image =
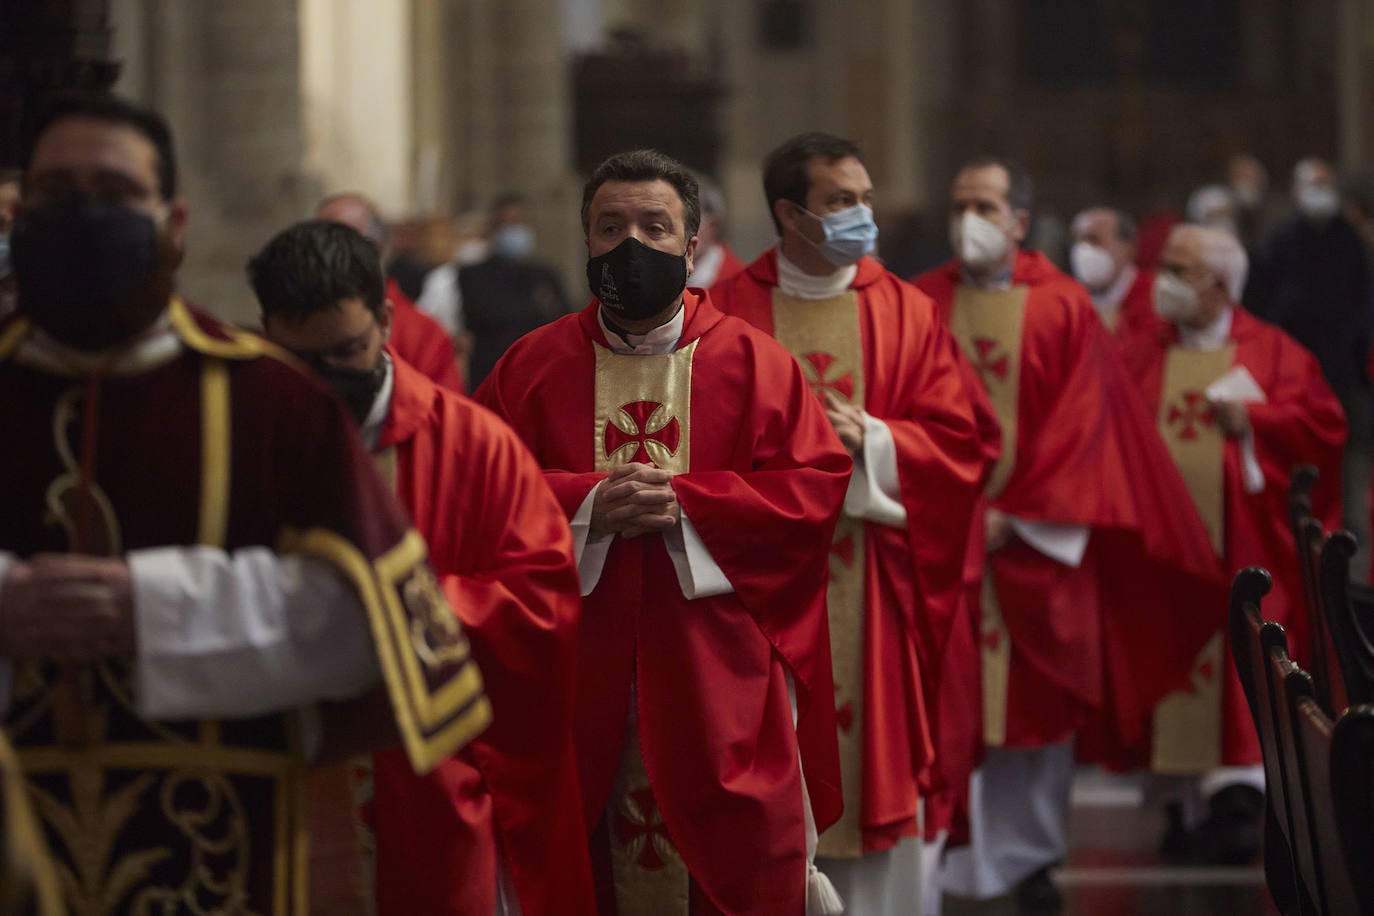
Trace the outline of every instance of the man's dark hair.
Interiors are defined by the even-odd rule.
[[[1008,158],[992,156],[980,156],[969,161],[960,167],[959,172],[990,167],[1000,167],[1007,173],[1009,184],[1007,198],[1012,209],[1029,211],[1033,210],[1034,196],[1034,184],[1028,172],[1019,162]]]
[[[318,312],[338,308],[343,301],[357,297],[379,319],[385,298],[385,286],[377,247],[350,226],[325,220],[310,220],[298,223],[277,234],[247,265],[247,274],[264,316],[276,316],[288,322],[301,321]]]
[[[598,189],[607,181],[636,182],[650,182],[661,179],[670,184],[678,193],[684,208],[686,234],[688,238],[696,235],[700,226],[701,213],[698,183],[688,168],[665,154],[651,149],[639,149],[613,155],[598,165],[584,187],[581,211],[581,216],[584,232],[590,231],[590,204]]]
[[[28,171],[35,148],[42,135],[58,121],[70,118],[87,118],[112,125],[128,127],[143,135],[155,148],[157,157],[158,190],[163,200],[169,200],[177,194],[177,167],[170,128],[164,118],[153,110],[141,107],[117,96],[105,93],[70,93],[56,96],[41,110],[31,125],[22,148],[21,167],[24,172]]]
[[[812,160],[818,158],[829,164],[845,158],[863,159],[862,149],[856,142],[821,132],[809,132],[794,137],[772,151],[765,157],[763,165],[763,179],[768,211],[780,236],[783,228],[773,211],[773,204],[778,200],[786,200],[804,206],[810,188],[809,167]]]

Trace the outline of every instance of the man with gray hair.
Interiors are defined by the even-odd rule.
[[[1073,244],[1070,250],[1070,265],[1074,276],[1088,291],[1101,319],[1114,334],[1122,334],[1140,325],[1150,323],[1152,314],[1150,294],[1154,272],[1139,270],[1136,265],[1136,223],[1125,211],[1107,207],[1095,207],[1079,212],[1072,224]]]
[[[1300,612],[1301,588],[1294,539],[1285,519],[1289,475],[1296,464],[1314,464],[1322,473],[1313,508],[1328,527],[1339,521],[1339,469],[1346,430],[1344,416],[1315,359],[1284,332],[1235,306],[1247,274],[1247,255],[1236,237],[1215,229],[1183,224],[1173,230],[1164,249],[1153,293],[1154,311],[1166,324],[1122,342],[1129,376],[1139,383],[1157,419],[1158,430],[1182,474],[1224,569],[1261,566],[1273,571],[1274,589],[1265,601],[1266,617],[1287,624]],[[1156,705],[1150,738],[1113,763],[1145,767],[1168,778],[1162,786],[1172,822],[1163,853],[1207,864],[1246,864],[1257,855],[1264,783],[1258,739],[1226,645],[1225,631],[1219,629],[1197,658],[1189,683]]]

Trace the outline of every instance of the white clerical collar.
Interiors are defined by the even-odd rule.
[[[172,326],[168,313],[164,311],[152,325],[133,342],[103,351],[78,350],[60,342],[35,326],[31,327],[18,349],[16,357],[20,362],[38,369],[71,376],[112,375],[131,375],[150,370],[171,361],[182,351],[182,342]]]
[[[1181,325],[1177,326],[1181,347],[1188,350],[1213,351],[1220,349],[1229,341],[1233,319],[1233,306],[1228,306],[1214,322],[1204,328],[1196,329],[1187,328]]]
[[[380,439],[383,427],[389,414],[394,391],[394,368],[391,358],[384,350],[382,356],[385,367],[384,378],[368,414],[361,427],[360,432],[369,451],[373,450]]]
[[[829,274],[817,276],[808,274],[784,256],[780,245],[777,250],[778,286],[787,295],[805,299],[827,299],[838,295],[849,288],[857,273],[857,265],[840,268]]]
[[[690,276],[690,286],[701,288],[709,288],[715,283],[724,262],[724,250],[721,244],[713,244],[703,253],[698,254],[693,260],[693,270]]]
[[[961,262],[960,268],[962,285],[968,286],[987,291],[1008,291],[1012,286],[1013,267],[1008,267],[984,279],[978,279],[971,273],[965,265]]]
[[[644,334],[627,333],[623,338],[607,325],[600,306],[597,310],[597,318],[604,335],[613,352],[622,355],[662,355],[675,350],[685,324],[685,308],[680,304],[678,310],[670,320]]]
[[[1118,311],[1127,293],[1136,279],[1138,272],[1137,268],[1131,264],[1127,264],[1122,270],[1116,279],[1103,291],[1099,293],[1090,293],[1094,304],[1100,314],[1114,313]]]

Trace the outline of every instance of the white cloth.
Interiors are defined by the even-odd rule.
[[[1066,855],[1072,782],[1074,773],[1073,740],[1037,748],[988,748],[983,765],[974,772],[970,784],[970,845],[946,853],[942,886],[947,893],[982,899],[1004,895],[1031,874],[1062,859]]]
[[[1041,553],[1065,565],[1076,568],[1081,564],[1090,536],[1090,528],[1085,525],[1044,521],[1031,521],[1008,515],[1008,522],[1017,536]]]
[[[855,462],[844,502],[844,512],[852,517],[905,530],[908,520],[905,507],[901,501],[901,491],[898,473],[895,441],[888,425],[864,412],[865,436],[862,451]]]
[[[464,331],[461,290],[458,280],[458,268],[452,261],[433,269],[425,275],[421,292],[415,303],[417,308],[439,321],[455,339]]]
[[[382,356],[385,367],[384,379],[371,408],[360,429],[361,435],[369,451],[375,449],[389,412],[394,389],[394,368],[390,357],[383,351]]]
[[[940,916],[942,908],[943,889],[941,879],[942,860],[948,839],[948,831],[942,831],[937,834],[936,839],[922,843],[920,867],[921,871],[920,883],[919,916]]]
[[[353,586],[327,562],[309,557],[277,555],[261,546],[231,552],[200,546],[132,551],[127,557],[132,576],[137,649],[136,702],[140,715],[153,719],[241,718],[301,707],[323,700],[341,700],[360,694],[380,680],[380,671],[366,616]]]
[[[922,840],[918,837],[903,837],[896,846],[883,851],[869,853],[857,858],[818,858],[816,864],[829,878],[845,904],[845,913],[860,916],[912,916],[914,903],[922,899]]]
[[[1232,785],[1247,785],[1263,793],[1266,785],[1263,764],[1220,767],[1202,775],[1199,779],[1198,787],[1203,797],[1207,799],[1221,790]]]
[[[810,299],[825,299],[838,295],[850,287],[857,273],[857,265],[839,268],[828,274],[817,276],[806,273],[783,255],[780,245],[777,251],[778,279],[778,286],[785,294],[799,298]]]
[[[1177,324],[1181,348],[1205,352],[1217,351],[1228,343],[1233,322],[1233,307],[1228,307],[1212,324],[1200,329],[1189,328]],[[1240,441],[1242,465],[1243,489],[1247,494],[1256,494],[1262,492],[1265,486],[1264,474],[1257,460],[1253,431],[1248,430]],[[1208,396],[1212,396],[1210,386]]]
[[[682,510],[679,525],[665,534],[663,539],[674,566],[683,595],[689,600],[732,593],[733,587],[704,544],[686,512]],[[591,518],[596,492],[595,486],[584,499],[570,521],[582,595],[590,595],[597,585],[615,535],[591,533]],[[627,341],[608,328],[598,309],[598,320],[613,352],[623,355],[661,355],[674,351],[681,335],[685,320],[684,310],[680,309],[667,323],[642,335],[630,334]]]

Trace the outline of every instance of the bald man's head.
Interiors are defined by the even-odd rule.
[[[315,218],[344,224],[352,228],[370,241],[382,252],[387,248],[388,228],[375,204],[368,197],[356,192],[344,192],[327,196],[318,205],[315,214]]]

